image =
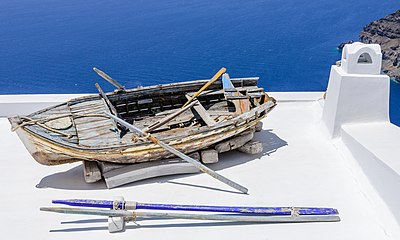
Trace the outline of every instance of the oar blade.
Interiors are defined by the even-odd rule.
[[[118,82],[102,71],[98,69],[95,67],[92,69],[100,76],[111,84],[118,88],[118,90],[123,91],[125,91],[125,87]]]

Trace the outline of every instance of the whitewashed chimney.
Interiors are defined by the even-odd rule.
[[[342,52],[342,57],[340,66],[332,66],[323,110],[322,119],[328,129],[330,136],[335,137],[339,136],[341,124],[389,121],[389,98],[390,80],[388,76],[381,74],[382,55],[380,46],[377,44],[365,44],[358,42],[345,45]]]

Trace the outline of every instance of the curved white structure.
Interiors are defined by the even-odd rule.
[[[338,137],[340,134],[340,129],[343,124],[355,123],[378,122],[389,122],[389,96],[390,80],[388,76],[380,74],[381,68],[382,56],[379,44],[365,44],[357,42],[345,45],[342,53],[341,66],[331,66],[329,82],[322,117],[331,137]]]

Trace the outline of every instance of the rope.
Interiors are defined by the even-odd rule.
[[[73,135],[69,134],[66,133],[53,128],[39,122],[47,122],[51,120],[68,117],[78,118],[83,117],[103,117],[108,118],[108,116],[101,114],[75,114],[69,113],[71,114],[66,114],[54,116],[50,116],[36,119],[33,119],[25,116],[21,116],[22,119],[26,120],[28,120],[11,129],[12,131],[16,131],[18,128],[23,127],[27,125],[31,125],[35,124],[50,131],[66,136],[68,138],[72,138]]]
[[[139,140],[144,142],[144,141],[148,140],[149,136],[150,138],[150,133],[146,133],[148,134],[140,136],[135,134],[134,134],[132,138],[132,141],[135,142],[139,141]]]
[[[40,123],[38,122],[33,123],[36,124],[41,127],[53,132],[58,133],[58,134],[66,136],[68,138],[72,138],[72,135],[70,134],[65,133],[58,130],[45,125],[45,124]],[[30,121],[34,121],[33,119],[26,117],[22,117],[20,118],[26,119]],[[14,131],[19,127],[21,126],[17,126],[13,131]]]

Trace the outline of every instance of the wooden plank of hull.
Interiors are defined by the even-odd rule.
[[[30,133],[19,127],[16,132],[21,140],[28,151],[37,162],[44,165],[57,165],[61,164],[70,163],[83,160],[81,158],[77,158],[71,157],[70,153],[65,153],[61,150],[52,142],[44,142],[39,138],[37,136]]]
[[[183,93],[194,91],[196,91],[202,86],[210,80],[196,80],[194,81],[181,82],[175,83],[158,85],[154,86],[149,86],[128,90],[123,94],[118,95],[114,94],[108,94],[110,101],[124,101],[131,98],[134,96],[137,98],[148,98],[154,95],[160,95],[160,93],[167,95],[171,93],[175,93],[180,90]],[[235,87],[254,86],[256,85],[259,78],[257,77],[250,78],[232,78],[231,80]],[[207,89],[221,89],[222,85],[222,81],[218,80]]]
[[[39,163],[47,165],[54,165],[77,161],[88,160],[94,160],[121,163],[131,163],[151,161],[169,158],[174,156],[172,154],[157,146],[146,142],[141,145],[129,147],[124,149],[118,148],[100,151],[82,150],[73,149],[58,145],[51,141],[34,136],[22,129],[18,129],[17,132],[23,140],[29,151],[32,155]],[[173,143],[169,142],[173,147],[186,154],[207,148],[214,144],[236,135],[255,125],[260,119],[246,123],[237,128],[233,126],[229,128],[222,128],[216,131],[189,136]]]
[[[69,112],[70,112],[67,104],[66,103],[62,103],[64,104],[57,105],[51,108],[49,108],[45,111],[38,111],[38,112],[27,115],[27,116],[35,119],[38,118],[42,118],[47,117],[53,115],[58,115],[69,114]]]
[[[72,125],[66,129],[62,129],[62,133],[63,132],[67,135],[68,135],[72,136],[69,138],[65,137],[65,135],[61,135],[57,133],[44,128],[36,124],[31,124],[24,126],[28,129],[35,132],[40,133],[54,139],[54,141],[65,142],[76,144],[78,143],[78,139],[77,139],[75,127]],[[50,108],[46,111],[39,111],[35,113],[26,116],[32,119],[40,119],[47,118],[53,116],[58,116],[62,115],[69,114],[69,110],[68,103],[64,103],[51,108]],[[47,125],[48,122],[44,122],[44,125]]]
[[[79,140],[79,145],[92,147],[93,146],[102,146],[119,144],[120,142],[118,131],[115,124],[111,119],[103,117],[97,116],[99,117],[75,117],[74,120]],[[99,114],[103,115],[103,111],[108,111],[108,108],[105,104],[103,99],[95,99],[88,102],[82,102],[75,104],[71,104],[71,112],[74,112],[76,114]],[[90,110],[87,109],[89,105]]]

